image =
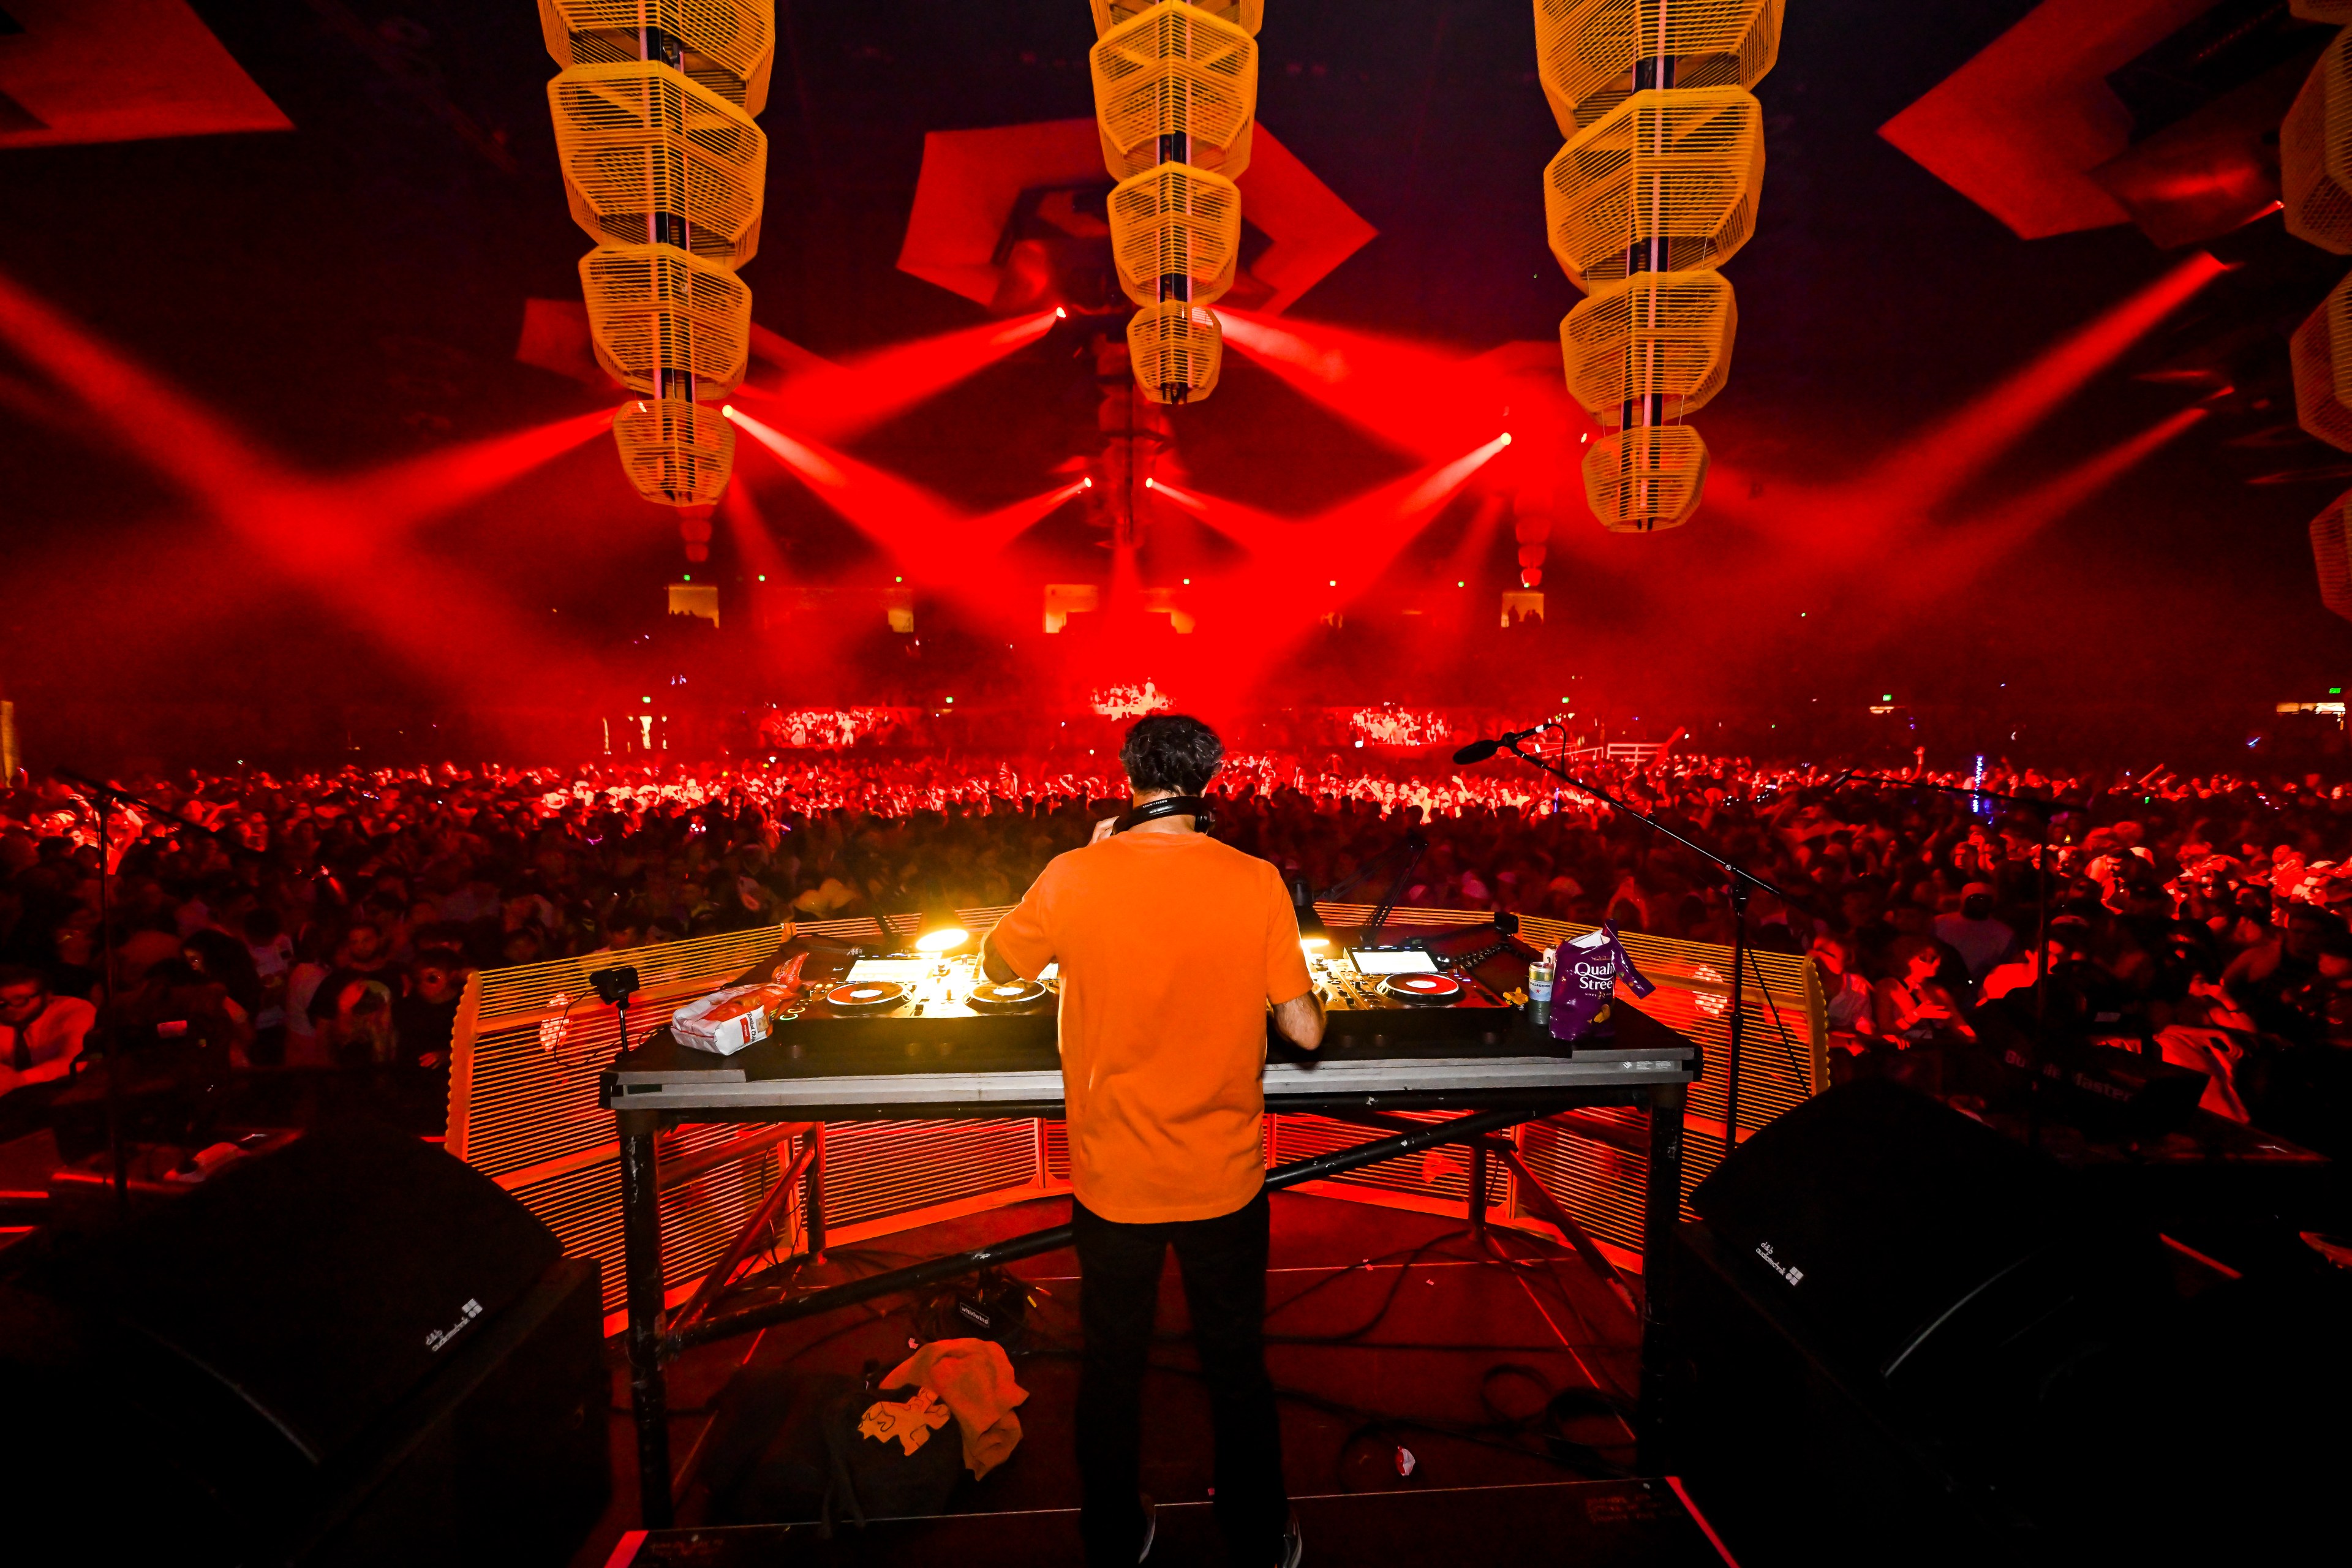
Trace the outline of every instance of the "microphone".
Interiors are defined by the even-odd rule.
[[[1515,749],[1518,742],[1540,732],[1544,726],[1538,725],[1522,731],[1507,732],[1499,738],[1476,740],[1455,752],[1452,760],[1457,764],[1469,765],[1482,763],[1505,749]]]

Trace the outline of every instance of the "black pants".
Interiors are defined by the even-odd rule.
[[[1141,1387],[1150,1345],[1165,1250],[1174,1246],[1211,1405],[1214,1444],[1214,1513],[1234,1568],[1256,1568],[1277,1562],[1287,1512],[1277,1411],[1262,1350],[1270,1215],[1264,1191],[1233,1214],[1204,1220],[1138,1225],[1106,1220],[1074,1201],[1073,1218],[1080,1270],[1084,1355],[1075,1425],[1083,1491],[1081,1528],[1090,1568],[1122,1568],[1136,1562],[1143,1525],[1138,1501],[1140,1462]]]

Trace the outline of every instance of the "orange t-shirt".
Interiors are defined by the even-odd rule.
[[[1263,1185],[1262,1089],[1268,1005],[1297,999],[1311,988],[1289,900],[1275,866],[1198,833],[1129,832],[1055,858],[992,936],[999,954],[1025,977],[1034,978],[1051,961],[1061,966],[1059,1033],[1073,1185],[1087,1209],[1114,1222],[1151,1223],[1218,1217],[1245,1205]]]

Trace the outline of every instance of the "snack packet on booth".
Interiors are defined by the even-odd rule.
[[[788,1001],[790,992],[787,986],[772,984],[726,988],[678,1008],[670,1020],[670,1030],[682,1045],[729,1056],[769,1037],[771,1009]]]
[[[1604,921],[1595,931],[1559,942],[1555,958],[1557,969],[1549,1026],[1553,1037],[1566,1041],[1607,1039],[1614,1036],[1612,1015],[1614,988],[1621,980],[1636,998],[1650,995],[1655,986],[1642,974],[1621,942],[1614,923]]]

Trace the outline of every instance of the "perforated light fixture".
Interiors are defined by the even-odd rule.
[[[1222,327],[1207,305],[1231,287],[1240,251],[1241,195],[1234,182],[1247,165],[1256,93],[1257,53],[1254,35],[1262,19],[1262,0],[1213,0],[1202,6],[1170,0],[1144,6],[1123,0],[1091,0],[1098,38],[1088,57],[1106,166],[1119,182],[1106,206],[1114,258],[1123,289],[1142,309],[1130,320],[1127,335],[1132,373],[1147,398],[1175,405],[1206,396],[1215,385],[1222,363]]]
[[[750,358],[751,290],[728,268],[667,245],[596,247],[582,258],[580,269],[596,359],[614,378],[639,392],[658,393],[662,369],[684,370],[690,377],[697,400],[720,399],[741,382]]]
[[[1709,402],[1727,381],[1737,323],[1736,301],[1730,282],[1713,271],[1642,273],[1598,291],[1573,309],[1561,323],[1561,341],[1570,389],[1582,405],[1604,425],[1622,424],[1628,405],[1643,399],[1662,400],[1667,418],[1678,418]]]
[[[1257,49],[1250,30],[1182,0],[1163,0],[1103,32],[1088,57],[1106,163],[1115,177],[1125,179],[1164,162],[1187,162],[1236,178],[1246,167],[1257,84]],[[1162,155],[1165,139],[1184,136],[1190,146],[1185,155],[1172,160]]]
[[[1164,163],[1121,183],[1108,198],[1107,208],[1114,258],[1124,291],[1138,305],[1157,304],[1163,278],[1181,277],[1189,282],[1191,302],[1203,305],[1222,296],[1233,285],[1240,247],[1242,197],[1234,183],[1219,174],[1179,163]]]
[[[767,151],[763,132],[743,111],[659,61],[570,68],[550,83],[549,94],[560,160],[574,220],[600,242],[622,244],[646,242],[663,217],[681,222],[687,232],[686,248],[730,267],[739,267],[757,253]]]
[[[751,0],[538,0],[543,36],[549,53],[562,66],[633,62],[646,58],[641,30],[650,28],[678,42],[680,73],[753,116],[761,112],[767,98],[774,49],[772,4]]]
[[[2352,276],[2334,289],[2290,338],[2290,355],[2299,426],[2306,432],[2342,449],[2352,450]]]
[[[1678,270],[1718,267],[1749,238],[1763,174],[1764,153],[1760,103],[1742,88],[1646,90],[1633,95],[1564,145],[1546,171],[1546,215],[1553,254],[1578,287],[1588,289],[1627,277],[1632,270]],[[1664,247],[1663,266],[1641,269],[1629,263],[1629,252],[1655,239]]]
[[[1727,379],[1738,314],[1732,288],[1717,271],[1752,235],[1765,163],[1761,106],[1748,90],[1776,63],[1785,0],[1533,0],[1539,79],[1566,142],[1545,169],[1545,219],[1551,250],[1573,283],[1591,295],[1561,322],[1562,358],[1570,392],[1611,433],[1590,445],[1581,466],[1588,500],[1598,520],[1611,531],[1645,531],[1679,525],[1697,508],[1708,463],[1704,441],[1679,420],[1717,395]],[[1523,584],[1539,582],[1541,541],[1520,540]]]
[[[1222,331],[1217,317],[1209,309],[1178,300],[1144,307],[1129,320],[1127,335],[1133,373],[1142,389],[1162,401],[1179,402],[1208,396],[1218,382],[1222,362]],[[1172,390],[1181,390],[1183,395],[1167,395]]]
[[[1687,425],[1661,425],[1614,432],[1592,443],[1581,465],[1589,505],[1605,527],[1617,531],[1654,531],[1678,525],[1688,519],[1700,500],[1708,466],[1708,453],[1699,434]]]
[[[740,384],[749,361],[751,293],[733,272],[758,251],[768,150],[754,119],[767,98],[774,48],[773,0],[538,0],[543,40],[562,69],[547,91],[571,215],[597,243],[579,268],[598,363],[643,397],[622,407],[613,427],[626,473],[646,499],[681,508],[705,508],[722,495],[731,471],[735,431],[718,411],[698,406]],[[706,513],[680,517],[688,559],[707,559],[709,531]]]
[[[1681,89],[1723,86],[1751,88],[1774,67],[1780,42],[1784,0],[1535,0],[1538,77],[1563,136],[1572,137],[1628,96],[1635,64],[1664,58],[1671,65],[1667,81]]]
[[[1205,0],[1195,7],[1255,37],[1262,25],[1264,0]],[[1089,0],[1097,37],[1152,9],[1160,0]]]
[[[614,432],[628,476],[643,496],[679,507],[714,504],[723,494],[730,473],[735,444],[734,426],[713,409],[680,399],[646,399],[625,405],[614,418]]]
[[[2352,490],[2334,500],[2312,522],[2309,531],[2323,604],[2336,615],[2352,620],[2352,548],[2347,548],[2347,510],[2352,510]]]
[[[2336,254],[2352,253],[2352,31],[2341,32],[2323,49],[2280,127],[2281,188],[2285,226],[2291,234]]]

